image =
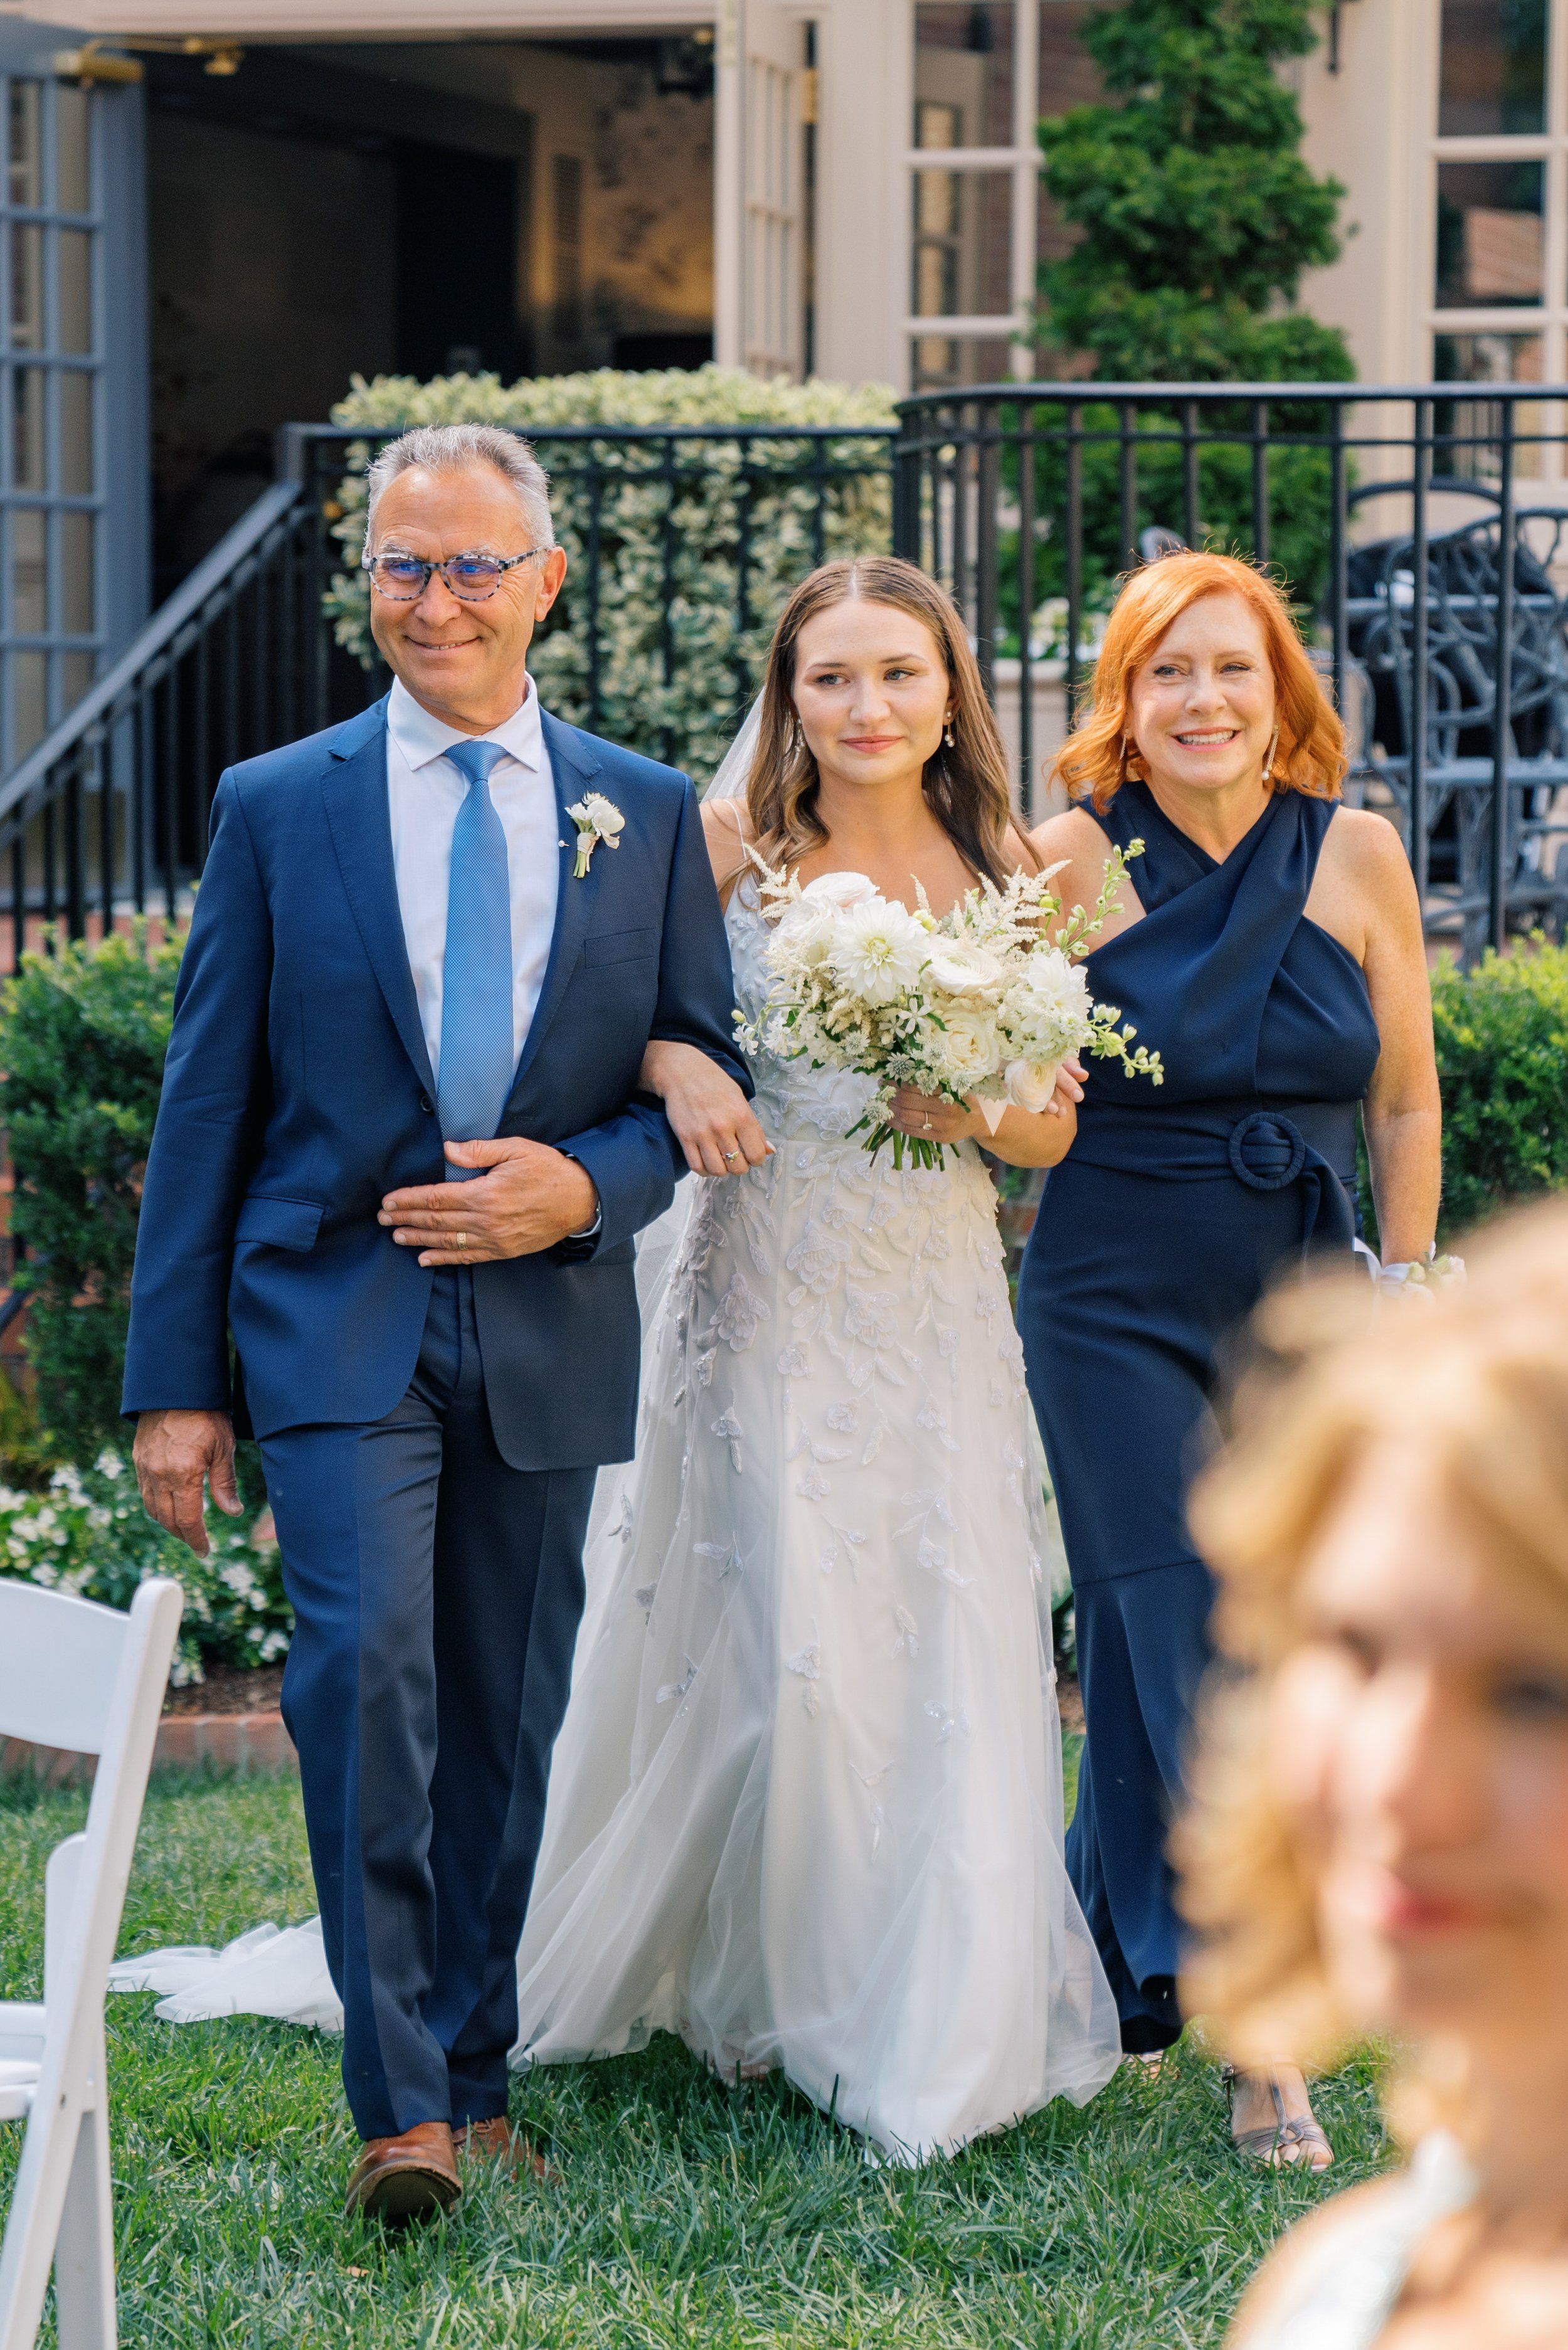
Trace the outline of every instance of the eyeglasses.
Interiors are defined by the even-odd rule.
[[[493,598],[506,572],[552,551],[546,546],[507,557],[468,552],[434,564],[400,552],[363,556],[361,568],[369,574],[376,591],[388,600],[417,600],[424,592],[433,573],[439,575],[451,593],[461,600],[477,602]]]

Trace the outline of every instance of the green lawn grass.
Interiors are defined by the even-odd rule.
[[[337,2216],[354,2144],[338,2085],[336,2040],[252,2019],[177,2028],[158,2023],[144,1995],[109,2000],[109,2039],[122,2342],[134,2350],[203,2345],[239,2350],[397,2344],[400,2350],[515,2345],[877,2345],[968,2350],[1044,2345],[1162,2350],[1219,2342],[1239,2291],[1274,2234],[1325,2191],[1303,2177],[1242,2168],[1229,2151],[1215,2067],[1185,2047],[1158,2079],[1128,2065],[1086,2110],[1060,2105],[958,2158],[911,2173],[868,2167],[854,2139],[777,2080],[735,2091],[714,2080],[667,2036],[643,2054],[516,2082],[512,2114],[550,2147],[562,2184],[540,2190],[483,2176],[452,2218],[397,2239]],[[220,1941],[265,1918],[291,1923],[314,1910],[296,1782],[163,1780],[150,1794],[119,1942],[124,1953],[168,1941]],[[84,1796],[14,1783],[0,1790],[0,1996],[40,1995],[43,1864],[52,1845],[81,1823]],[[1340,2154],[1334,2186],[1353,2184],[1386,2158],[1370,2067],[1360,2064],[1323,2083],[1318,2107]],[[0,2199],[7,2192],[21,2131],[0,2128]]]

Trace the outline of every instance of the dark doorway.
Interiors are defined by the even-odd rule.
[[[512,159],[400,141],[395,158],[397,257],[396,362],[399,372],[421,377],[493,369],[510,380],[528,370],[530,338],[517,304],[520,197],[518,163]]]
[[[654,333],[619,335],[615,340],[613,364],[618,368],[634,370],[651,369],[696,369],[708,363],[714,357],[712,334]]]
[[[197,59],[152,54],[147,59],[155,597],[161,601],[272,480],[276,428],[293,419],[324,419],[357,375],[495,370],[511,379],[531,365],[525,232],[534,124],[527,112],[402,78],[350,71],[296,51],[247,48],[236,74],[213,78]]]

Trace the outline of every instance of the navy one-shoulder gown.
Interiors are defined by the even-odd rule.
[[[1115,1003],[1166,1066],[1161,1087],[1108,1063],[1093,1064],[1072,1152],[1050,1176],[1020,1278],[1018,1319],[1072,1570],[1086,1736],[1068,1867],[1117,1998],[1126,2048],[1157,2050],[1178,2036],[1178,1929],[1164,1843],[1180,1787],[1190,1704],[1209,1658],[1210,1579],[1186,1528],[1186,1489],[1207,1448],[1218,1353],[1280,1270],[1312,1247],[1351,1249],[1356,1111],[1378,1058],[1379,1040],[1363,973],[1350,953],[1303,913],[1334,805],[1288,790],[1278,795],[1234,851],[1219,864],[1165,817],[1144,783],[1128,780],[1099,820],[1114,843],[1146,842],[1129,874],[1145,915],[1091,956],[1095,998]]]

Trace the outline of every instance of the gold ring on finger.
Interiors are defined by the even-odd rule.
[[[738,1148],[722,1152],[723,1159],[727,1164],[742,1156]]]
[[[459,1231],[455,1235],[455,1244],[461,1250],[466,1249],[468,1245],[468,1237],[465,1232]]]

